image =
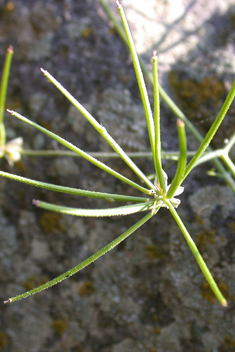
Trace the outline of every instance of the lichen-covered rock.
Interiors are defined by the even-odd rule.
[[[234,322],[235,222],[233,193],[217,179],[207,177],[208,163],[195,170],[185,184],[185,191],[179,211],[229,303],[227,311],[220,307],[208,287],[181,233],[165,209],[118,247],[78,274],[55,287],[22,301],[0,307],[0,349],[9,352],[59,352],[63,351],[74,352],[184,352],[233,351],[235,338]],[[92,113],[126,151],[144,151],[149,149],[145,119],[128,51],[110,26],[98,1],[47,0],[44,4],[38,0],[0,1],[0,62],[2,67],[6,49],[11,43],[15,50],[10,81],[7,107],[21,113],[87,151],[110,151],[107,145],[79,112],[41,75],[40,66],[47,70]],[[158,50],[160,78],[165,88],[169,90],[166,79],[171,68],[171,85],[186,112],[199,122],[201,131],[208,128],[219,109],[231,83],[234,71],[234,10],[229,7],[231,0],[165,1],[142,1],[125,0],[124,4],[139,51],[150,61],[153,48]],[[115,238],[140,219],[139,214],[123,218],[82,219],[35,209],[31,199],[41,199],[53,203],[76,207],[107,207],[107,202],[36,189],[0,178],[0,301],[44,283],[76,265]],[[60,158],[25,157],[12,168],[1,159],[1,169],[38,180],[80,188],[108,192],[139,194],[80,158],[68,159]],[[6,115],[8,138],[23,137],[27,148],[58,149],[62,147],[11,116]],[[174,115],[161,103],[163,148],[175,150],[178,142]],[[232,106],[218,142],[221,148],[221,141],[233,132],[234,110]],[[133,179],[133,174],[119,159],[107,161],[115,169]],[[148,160],[138,160],[138,165],[148,174],[153,173],[153,167]],[[195,149],[196,144],[190,140],[189,149]]]

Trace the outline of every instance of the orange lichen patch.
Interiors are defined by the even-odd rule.
[[[205,250],[206,244],[211,244],[215,242],[214,232],[212,231],[202,231],[197,235],[197,239],[196,240],[199,251],[201,251],[201,252]]]
[[[231,338],[233,337],[229,336],[225,336],[224,341],[226,345],[226,347],[232,350],[233,352],[235,348],[235,340]]]
[[[81,286],[79,291],[79,295],[83,297],[84,296],[95,293],[96,292],[96,288],[93,286],[92,282],[87,280],[87,282],[86,280],[82,286]]]
[[[63,225],[61,224],[60,220],[62,216],[61,214],[47,211],[45,211],[42,215],[39,222],[40,224],[40,225],[45,232],[50,232],[65,231],[65,229]]]
[[[164,249],[158,246],[154,245],[147,245],[145,248],[146,252],[147,251],[149,258],[153,259],[157,258],[155,259],[161,259],[165,258],[166,254],[167,256],[167,251]]]
[[[204,109],[199,109],[204,105],[217,106],[217,105],[226,93],[224,83],[220,81],[217,77],[213,76],[207,76],[200,82],[190,79],[180,79],[178,73],[174,71],[169,73],[168,80],[171,87],[178,101],[180,106],[188,115],[192,119],[197,118],[197,113],[199,113],[198,117],[201,119],[208,118],[209,110]]]
[[[6,332],[4,331],[0,331],[0,348],[2,349],[6,348],[9,342],[9,338]]]
[[[54,320],[52,324],[52,328],[57,334],[57,335],[61,337],[63,334],[67,327],[67,323],[63,320],[59,319],[55,319],[57,320]]]
[[[209,285],[207,281],[204,281],[202,285],[201,286],[201,291],[202,297],[211,303],[213,303],[213,305],[216,301],[216,298]],[[218,286],[220,290],[226,299],[229,300],[230,296],[227,290],[227,285],[226,285],[222,283],[218,282],[218,280],[216,280]]]
[[[87,38],[89,38],[93,32],[93,31],[92,27],[88,27],[86,28],[81,32],[81,36],[86,39]]]

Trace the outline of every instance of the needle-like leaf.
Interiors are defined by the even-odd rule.
[[[151,189],[154,186],[151,182],[143,173],[137,166],[124,151],[120,146],[111,136],[107,131],[105,127],[100,124],[71,94],[48,72],[41,68],[41,70],[46,77],[47,77],[49,81],[53,83],[71,103],[75,106],[90,123],[101,135],[109,144],[113,149],[124,161],[136,174],[140,179],[148,185]]]
[[[152,201],[135,204],[124,206],[114,208],[102,209],[81,209],[63,206],[61,206],[49,203],[38,200],[33,200],[33,204],[40,208],[57,212],[69,215],[71,215],[83,217],[102,217],[119,216],[123,216],[133,214],[139,212],[150,210],[151,207],[153,203],[153,199]]]
[[[134,232],[152,217],[152,213],[150,212],[126,231],[107,245],[97,252],[85,260],[81,263],[54,279],[46,283],[27,292],[17,296],[10,298],[3,303],[9,303],[14,302],[27,297],[34,294],[46,289],[62,281],[75,274],[102,256],[115,247],[129,236]],[[160,209],[158,208],[156,211]]]
[[[11,110],[7,110],[9,113],[23,121],[34,127],[43,133],[60,143],[69,149],[83,157],[83,158],[87,160],[101,169],[112,175],[117,178],[130,185],[144,193],[148,194],[149,192],[147,189],[137,184],[114,170],[103,163],[99,161],[71,143],[39,125],[23,116],[18,113]]]

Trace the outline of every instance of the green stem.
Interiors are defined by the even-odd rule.
[[[178,118],[177,123],[179,139],[179,145],[180,153],[178,161],[177,169],[175,175],[173,179],[170,187],[167,193],[167,199],[172,198],[180,185],[182,181],[185,172],[185,168],[187,160],[187,143],[185,129],[185,125],[183,121],[179,119]]]
[[[233,162],[227,153],[226,153],[222,155],[221,154],[221,158],[224,162],[233,175],[234,179],[235,177],[235,166]]]
[[[127,178],[106,165],[100,161],[90,156],[90,155],[79,148],[75,146],[61,137],[46,129],[32,121],[21,115],[16,112],[9,110],[7,110],[9,113],[37,129],[51,138],[55,140],[59,143],[63,145],[67,148],[78,154],[90,162],[106,172],[119,179],[144,193],[149,194],[149,190],[143,187],[132,181]]]
[[[172,215],[179,227],[184,236],[186,241],[194,256],[198,264],[208,283],[217,298],[221,304],[221,305],[225,307],[227,306],[227,302],[225,298],[223,296],[217,285],[210,272],[198,249],[187,230],[175,209],[168,200],[167,204]]]
[[[158,64],[156,52],[154,52],[152,57],[153,61],[153,77],[154,99],[154,116],[155,138],[155,150],[154,163],[157,176],[157,178],[159,185],[163,192],[164,194],[166,190],[166,185],[162,168],[161,155],[161,144],[160,123],[160,103],[159,92],[158,71]]]
[[[100,0],[100,2],[104,9],[108,17],[112,22],[112,23],[114,26],[116,31],[124,43],[128,46],[128,41],[125,33],[122,26],[120,24],[115,15],[108,4],[107,0]]]
[[[65,150],[30,150],[22,149],[20,153],[22,154],[20,155],[34,156],[38,156],[49,157],[53,156],[53,157],[57,156],[76,157],[80,157],[80,155],[76,154],[76,153]],[[120,158],[120,157],[117,153],[109,152],[90,152],[89,155],[96,158],[109,158],[107,159],[114,158]],[[130,152],[129,154],[128,152],[128,156],[132,158],[146,158],[151,157],[152,159],[152,153],[150,152]]]
[[[235,132],[230,138],[224,149],[226,149],[228,153],[229,153],[229,152],[233,146],[235,142]]]
[[[0,157],[3,156],[4,152],[3,147],[5,146],[6,140],[6,136],[4,123],[4,119],[5,107],[7,91],[10,72],[11,63],[13,54],[13,49],[11,45],[7,50],[7,52],[3,70],[0,89],[0,149],[1,147],[0,153]]]
[[[65,150],[32,150],[22,149],[20,152],[21,155],[34,156],[40,156],[47,157],[56,156],[77,157],[81,157],[81,156],[73,152],[72,152]],[[96,158],[117,158],[121,157],[117,154],[112,152],[91,152],[88,154]],[[164,159],[178,160],[179,156],[179,152],[175,151],[171,151],[167,152],[163,151],[161,153],[161,158]],[[152,158],[152,152],[131,152],[127,155],[132,158]],[[191,152],[187,152],[187,156],[194,156],[195,152],[196,151],[189,151]],[[214,158],[212,156],[207,159],[207,160]],[[218,154],[219,156],[222,154]]]
[[[150,144],[153,155],[154,157],[155,152],[155,148],[154,146],[155,142],[154,129],[154,125],[150,103],[148,97],[147,90],[145,84],[144,79],[139,60],[135,47],[129,26],[125,16],[125,14],[122,7],[118,1],[116,1],[119,10],[123,25],[127,40],[132,59],[135,72],[138,84],[143,105],[145,113],[148,132],[149,136]]]
[[[115,247],[129,236],[146,222],[152,217],[152,216],[151,212],[144,217],[130,228],[121,235],[100,250],[79,264],[56,278],[42,285],[27,292],[14,297],[10,298],[6,301],[3,303],[9,303],[14,302],[27,297],[34,294],[46,289],[47,289],[60,282],[75,274],[95,261],[112,249]]]
[[[202,157],[198,160],[195,166],[197,166],[208,161],[213,161],[214,158],[217,158],[224,154],[224,149],[219,149],[209,152],[205,152]]]

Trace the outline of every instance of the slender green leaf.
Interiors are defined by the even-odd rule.
[[[151,206],[152,206],[154,201],[145,202],[137,204],[135,204],[124,206],[114,208],[102,209],[82,209],[63,206],[61,206],[45,202],[39,200],[35,200],[34,199],[33,204],[40,208],[57,212],[69,215],[71,215],[83,217],[102,217],[119,216],[123,216],[133,214],[139,212],[150,210]]]
[[[46,289],[62,281],[75,274],[102,256],[115,247],[129,236],[146,222],[152,217],[151,211],[139,221],[121,235],[97,252],[85,260],[81,263],[54,279],[46,283],[27,292],[14,297],[10,298],[6,301],[3,303],[9,303],[14,302],[27,297],[34,294]]]
[[[101,135],[109,144],[113,149],[123,160],[136,174],[140,179],[148,185],[148,187],[153,188],[153,184],[151,182],[136,165],[119,145],[111,136],[107,131],[104,126],[101,125],[83,106],[64,88],[50,73],[45,70],[41,69],[43,73],[48,79],[51,82],[55,85],[57,89],[59,89],[64,96],[75,106],[90,123]]]
[[[146,118],[147,126],[150,142],[151,149],[154,157],[155,154],[155,146],[154,125],[151,108],[144,79],[139,60],[135,47],[129,26],[125,16],[124,10],[118,1],[116,1],[119,10],[127,40],[132,59],[135,72],[139,88],[144,109]]]
[[[188,245],[192,252],[197,262],[207,281],[212,290],[222,306],[226,307],[227,306],[227,302],[225,298],[223,296],[217,285],[210,272],[198,249],[195,244],[183,223],[175,209],[171,204],[170,202],[167,202],[170,211],[172,215],[182,232]]]
[[[42,182],[27,178],[8,173],[6,172],[0,171],[0,176],[30,185],[36,187],[45,189],[58,192],[69,194],[100,199],[104,199],[108,201],[118,201],[131,202],[135,203],[144,202],[149,200],[149,198],[131,196],[121,195],[106,193],[84,190],[73,188],[61,186],[48,183]]]
[[[176,192],[181,183],[184,176],[187,159],[187,143],[185,129],[185,125],[183,121],[179,119],[178,118],[177,122],[179,141],[179,145],[180,153],[176,172],[171,184],[171,185],[167,193],[167,198],[172,198]]]
[[[99,161],[71,143],[61,137],[35,123],[23,116],[18,113],[11,110],[7,110],[9,113],[23,121],[34,127],[43,133],[52,138],[66,147],[84,158],[101,169],[105,171],[115,177],[119,179],[144,193],[148,194],[149,190],[135,183],[106,165],[100,161]]]
[[[161,144],[160,123],[160,104],[159,91],[158,70],[158,64],[156,52],[154,50],[153,57],[153,77],[154,99],[154,115],[155,137],[155,152],[154,161],[157,178],[159,185],[163,192],[164,194],[166,190],[166,187],[164,175],[162,168],[161,155]]]
[[[4,120],[5,107],[7,91],[11,64],[13,53],[13,49],[11,45],[7,50],[6,58],[5,61],[1,80],[0,93],[0,147],[1,147],[5,146],[6,140],[6,136],[4,123],[3,118]],[[1,157],[4,153],[3,148],[1,151],[0,149],[0,155]]]
[[[196,163],[200,158],[204,152],[208,147],[211,141],[221,124],[233,100],[235,95],[235,80],[230,91],[219,113],[214,122],[210,128],[206,136],[202,142],[198,150],[192,159],[187,166],[185,172],[184,178],[186,178],[190,171],[194,168]]]
[[[185,124],[189,130],[195,137],[199,142],[202,142],[204,138],[200,133],[189,120],[187,117],[179,108],[171,98],[159,83],[159,92],[161,97],[174,114],[180,119],[185,122]],[[100,0],[100,4],[101,3],[107,15],[112,22],[117,32],[124,43],[128,46],[128,41],[127,41],[125,33],[119,22],[116,18],[114,14],[111,10],[106,0]],[[212,161],[217,169],[222,175],[226,183],[230,186],[235,194],[235,183],[233,179],[230,175],[226,170],[221,162],[216,157]],[[139,62],[142,70],[144,74],[153,85],[153,78],[146,65],[140,56],[139,58]],[[207,151],[213,151],[213,149],[209,146]]]

